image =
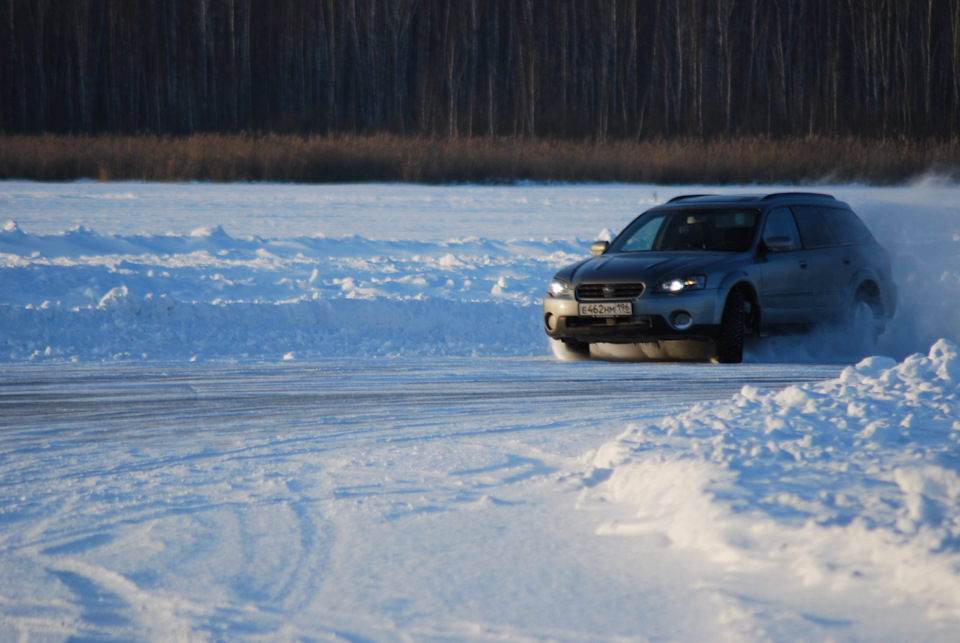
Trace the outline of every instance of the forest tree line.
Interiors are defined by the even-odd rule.
[[[849,136],[947,139],[960,133],[960,0],[0,0],[0,133],[120,133],[189,134],[197,132],[388,133],[404,135],[624,139],[736,136]]]

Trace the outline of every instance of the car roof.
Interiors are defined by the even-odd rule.
[[[786,202],[798,204],[803,203],[823,203],[828,202],[836,206],[844,207],[845,205],[828,194],[812,192],[777,192],[765,194],[731,194],[727,195],[709,194],[699,194],[681,195],[673,198],[656,208],[674,207],[680,205],[702,206],[706,205],[717,206],[741,206],[749,204],[759,207],[764,207],[782,204]]]

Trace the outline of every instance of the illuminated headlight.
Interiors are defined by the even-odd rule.
[[[555,278],[550,283],[548,287],[548,293],[553,296],[558,296],[569,295],[571,292],[570,284],[560,279]]]
[[[657,289],[660,292],[676,294],[688,291],[704,289],[706,282],[706,277],[701,275],[689,277],[670,279],[660,283]]]

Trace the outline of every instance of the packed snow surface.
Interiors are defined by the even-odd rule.
[[[0,640],[746,640],[955,640],[960,614],[960,188],[931,178],[906,187],[817,186],[852,204],[891,256],[900,297],[898,313],[871,354],[853,354],[829,333],[753,342],[742,365],[648,361],[561,362],[553,357],[539,320],[542,291],[556,269],[588,254],[589,242],[614,234],[640,211],[683,192],[769,192],[755,187],[567,186],[249,185],[1,182],[0,190]]]

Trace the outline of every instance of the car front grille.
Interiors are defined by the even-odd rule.
[[[619,283],[615,284],[581,284],[577,289],[577,295],[580,300],[626,299],[634,299],[638,297],[642,294],[644,287],[642,283]]]

